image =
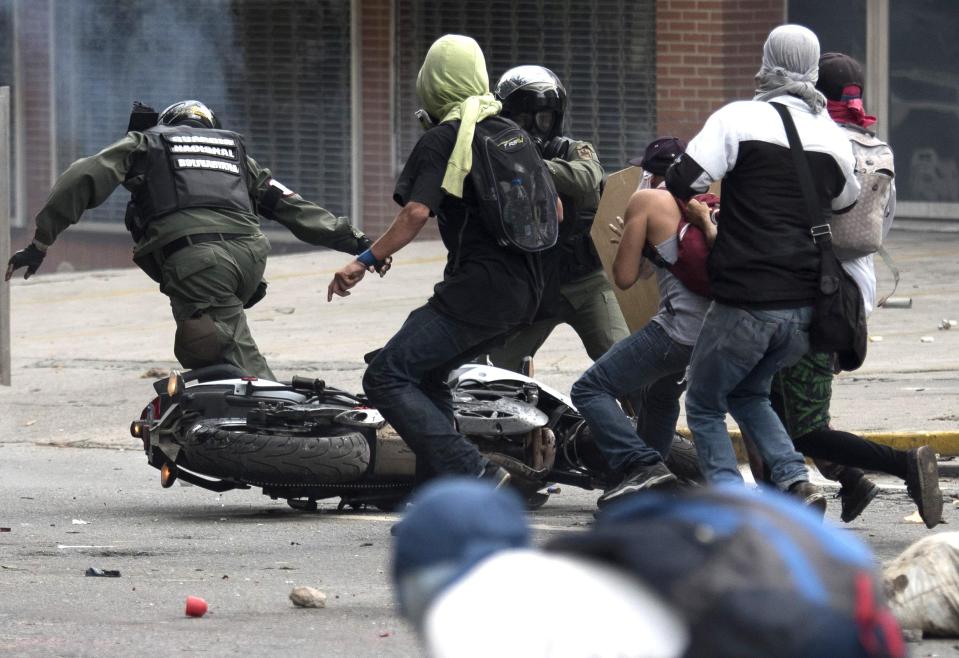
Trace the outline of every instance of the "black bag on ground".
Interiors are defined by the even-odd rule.
[[[473,142],[473,164],[469,174],[479,198],[480,211],[485,225],[501,246],[528,253],[534,253],[553,247],[557,241],[559,230],[557,195],[551,176],[531,137],[513,122],[501,117],[499,121],[484,121],[476,124]]]
[[[822,209],[817,201],[811,173],[794,123],[787,107],[778,103],[771,103],[783,121],[809,217],[811,235],[820,252],[820,264],[819,287],[809,334],[811,348],[817,352],[836,353],[838,367],[842,370],[852,371],[860,367],[865,359],[867,348],[867,328],[864,304],[861,292],[855,281],[844,269],[833,251],[830,225],[822,221]]]
[[[546,550],[594,560],[622,569],[652,590],[684,620],[690,635],[685,658],[791,658],[828,657],[833,658],[904,657],[906,653],[900,629],[885,601],[872,554],[856,537],[825,523],[782,494],[750,492],[743,488],[691,492],[678,497],[653,493],[629,497],[604,509],[593,528],[586,532],[565,534],[546,545]]]

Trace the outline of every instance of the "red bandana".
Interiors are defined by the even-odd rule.
[[[857,84],[844,87],[841,101],[827,100],[827,110],[831,118],[836,122],[856,125],[866,129],[876,123],[876,117],[865,114],[861,97],[861,89]]]

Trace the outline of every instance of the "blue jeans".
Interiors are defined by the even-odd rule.
[[[586,420],[595,438],[598,447],[614,472],[625,473],[640,464],[651,465],[661,461],[669,451],[679,413],[679,398],[682,392],[682,384],[692,348],[673,341],[658,323],[650,322],[646,327],[616,344],[589,368],[573,385],[572,398],[577,408]],[[641,419],[638,432],[619,406],[617,398],[643,399],[643,407],[636,410]]]
[[[418,472],[423,473],[423,467],[437,475],[450,474],[478,476],[488,463],[473,444],[455,429],[451,392],[447,383],[449,371],[485,351],[502,336],[502,331],[459,322],[435,310],[427,304],[412,312],[398,332],[372,360],[364,375],[363,387],[372,406],[376,408],[417,455]]]
[[[686,400],[687,421],[693,433],[702,468],[711,482],[743,482],[725,423],[726,412],[730,412],[743,431],[754,439],[761,455],[771,471],[772,481],[783,491],[795,482],[809,480],[804,459],[795,449],[787,431],[771,406],[769,397],[772,378],[779,369],[796,363],[809,350],[808,329],[812,315],[812,307],[777,310],[749,310],[728,306],[714,301],[708,311],[691,359]]]

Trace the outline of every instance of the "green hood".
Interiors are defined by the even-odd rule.
[[[445,193],[462,198],[464,181],[472,166],[472,142],[476,123],[499,113],[503,105],[489,92],[489,80],[483,53],[476,41],[469,37],[460,35],[445,35],[432,44],[417,77],[417,93],[424,109],[432,116],[443,122],[459,119],[460,124],[455,145],[449,160],[442,186]]]

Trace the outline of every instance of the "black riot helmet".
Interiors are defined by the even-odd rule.
[[[503,105],[502,115],[517,123],[542,145],[561,134],[566,106],[566,90],[557,76],[547,68],[533,65],[525,65],[512,68],[503,74],[496,85],[494,92]]]
[[[161,112],[158,119],[158,124],[167,126],[184,125],[200,128],[221,128],[220,123],[211,110],[202,102],[195,100],[184,100],[171,105]]]

